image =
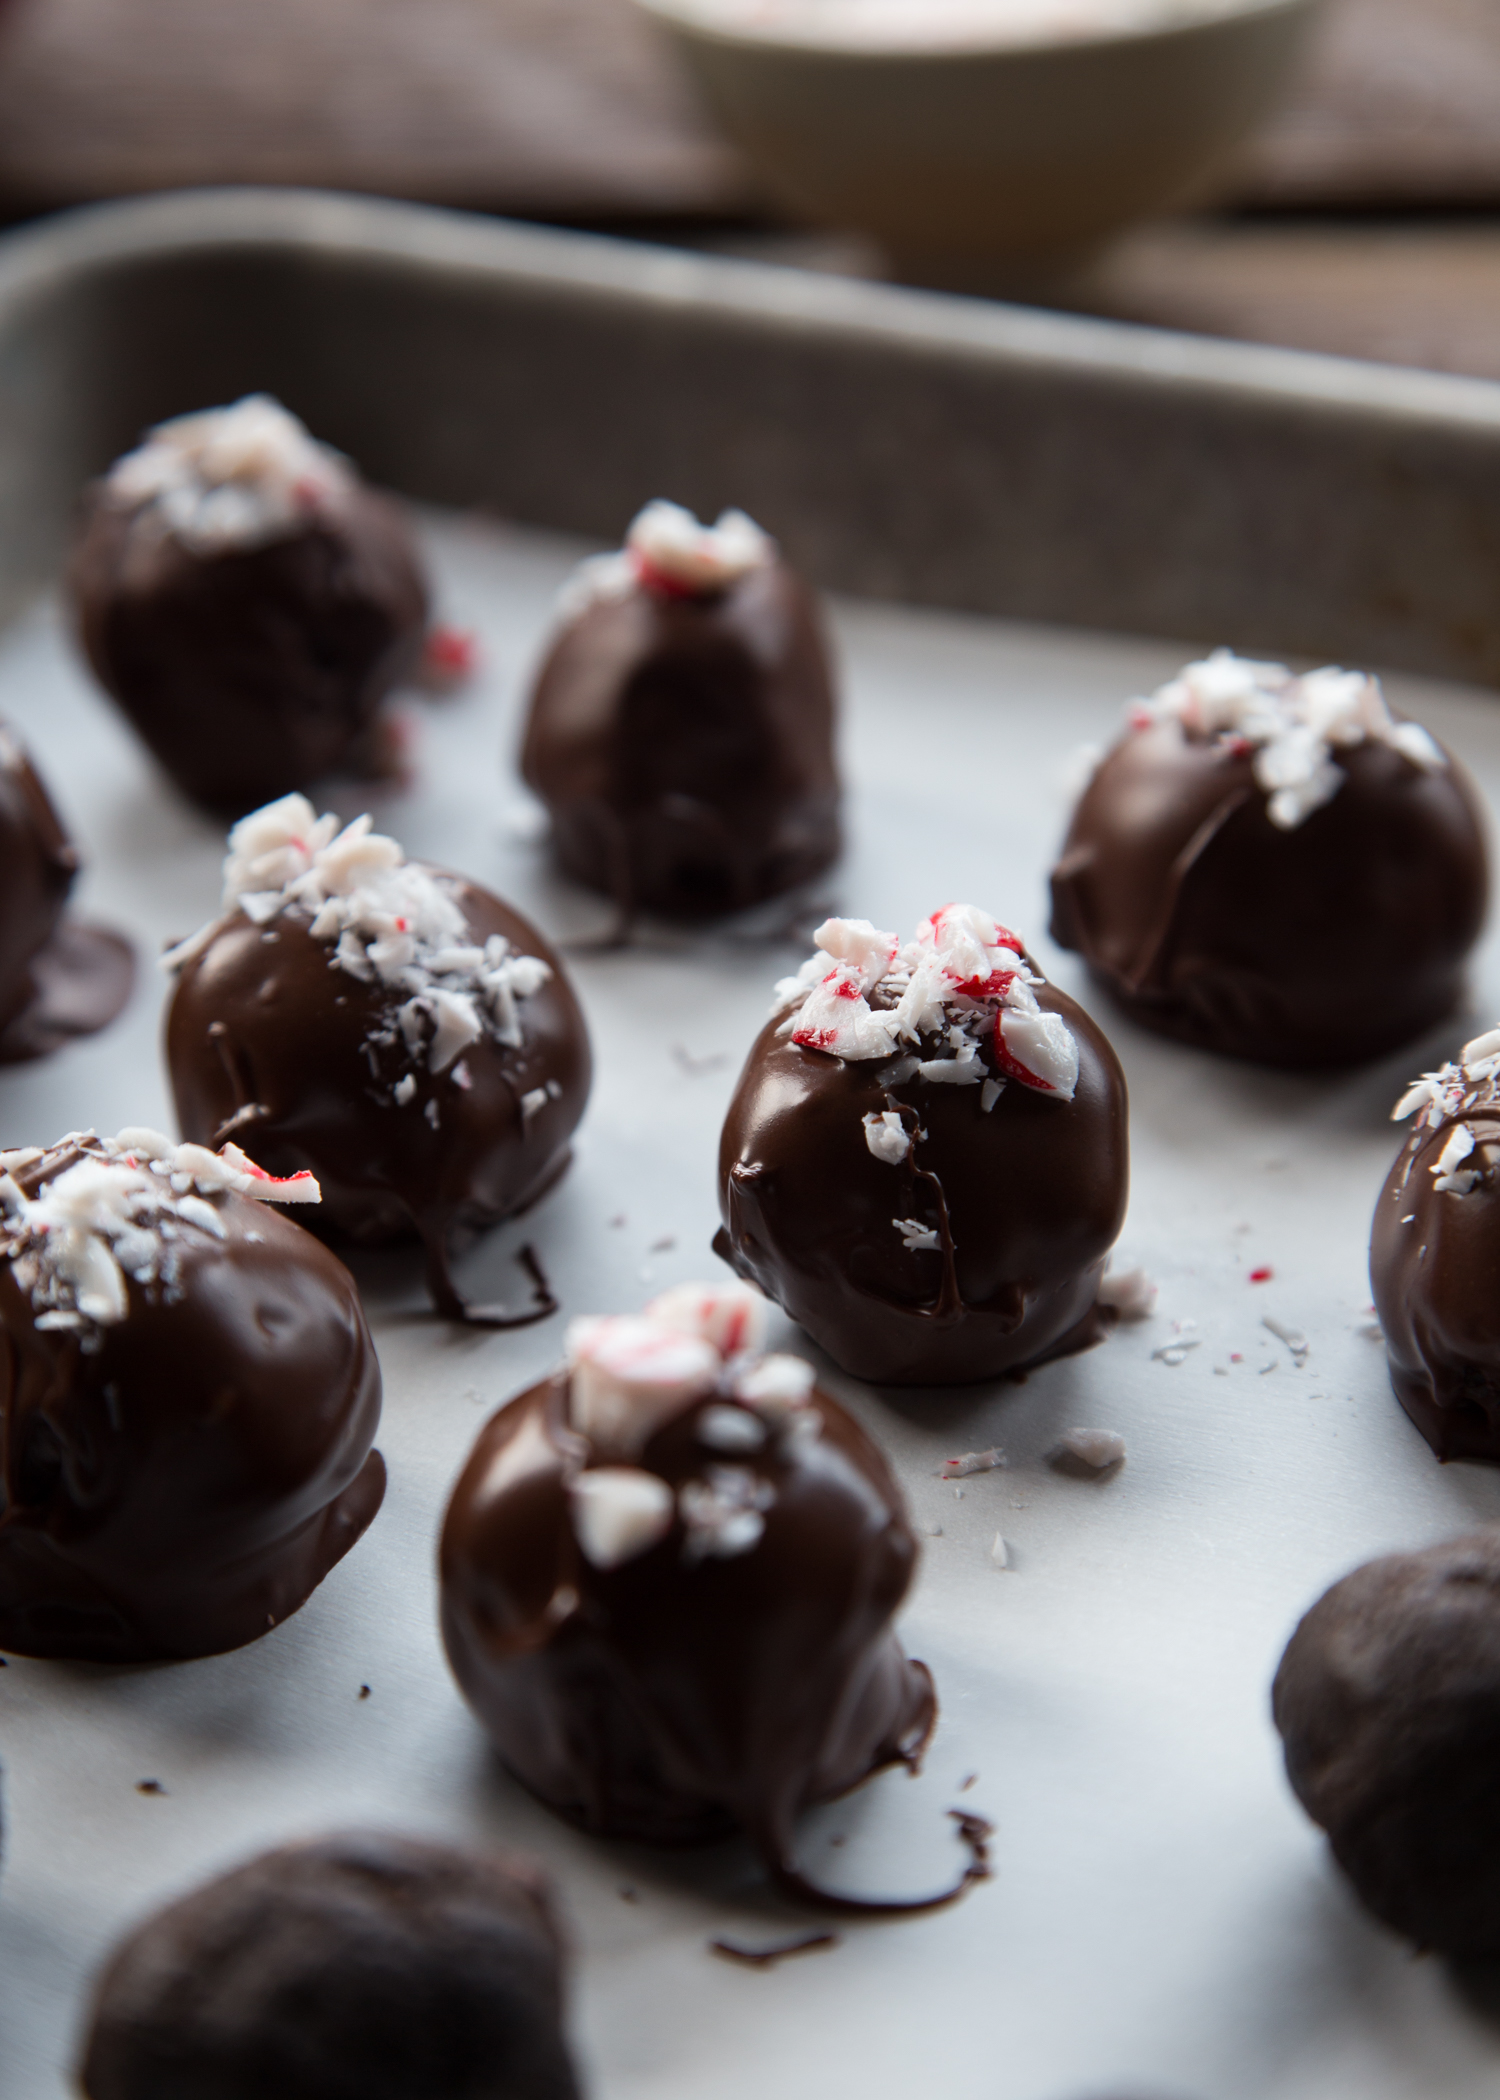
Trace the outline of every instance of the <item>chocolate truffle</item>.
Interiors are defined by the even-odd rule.
[[[1272,1065],[1308,1069],[1354,1064],[1409,1041],[1453,1009],[1486,911],[1488,875],[1478,796],[1466,773],[1421,726],[1393,718],[1374,678],[1329,667],[1301,677],[1220,651],[1131,709],[1126,733],[1101,761],[1076,808],[1052,882],[1052,938],[1078,952],[1139,1024],[1196,1046]]]
[[[886,1384],[945,1384],[990,1378],[1087,1345],[1102,1332],[1095,1301],[1106,1258],[1122,1224],[1129,1176],[1124,1075],[1108,1042],[1086,1013],[1038,974],[1018,937],[972,906],[951,905],[925,920],[909,944],[860,920],[829,920],[815,936],[819,953],[778,986],[772,1016],[751,1050],[724,1124],[718,1167],[722,1226],[714,1249],[782,1306],[849,1373]]]
[[[481,1855],[374,1831],[344,1833],[271,1851],[197,1889],[143,1922],[114,1953],[97,1987],[81,2077],[88,2100],[351,2100],[575,2100],[579,2090],[562,2036],[559,1942],[538,1876]]]
[[[397,504],[363,485],[347,459],[312,439],[299,421],[267,396],[255,397],[162,424],[86,491],[68,576],[81,639],[93,671],[185,795],[215,810],[238,813],[336,770],[369,770],[374,719],[383,698],[420,660],[427,610],[426,588],[410,530]]]
[[[888,1763],[914,1763],[936,1719],[927,1670],[907,1660],[890,1627],[913,1574],[917,1551],[898,1488],[881,1454],[850,1415],[814,1386],[812,1367],[795,1357],[758,1354],[764,1300],[743,1286],[681,1285],[636,1317],[579,1319],[570,1328],[567,1367],[506,1405],[485,1427],[452,1495],[440,1546],[443,1634],[454,1673],[511,1772],[553,1810],[596,1834],[678,1845],[747,1830],[782,1887],[819,1901],[792,1864],[793,1825],[800,1809],[842,1794]]]
[[[8,729],[0,723],[0,1065],[53,1052],[71,1039],[97,1032],[116,1016],[130,995],[134,960],[128,943],[113,933],[65,915],[66,902],[80,865],[79,858],[29,757]]]
[[[310,1169],[323,1187],[322,1225],[368,1244],[418,1235],[426,1248],[431,1295],[444,1314],[502,1324],[543,1317],[556,1306],[539,1282],[537,1303],[520,1315],[465,1307],[449,1273],[450,1241],[527,1207],[561,1173],[588,1094],[592,1066],[582,1015],[557,955],[533,927],[488,891],[458,875],[409,860],[363,816],[344,827],[293,795],[241,821],[230,834],[221,916],[167,956],[178,977],[166,1020],[166,1051],[178,1116],[185,1137],[214,1146],[234,1137],[279,1176]]]
[[[1500,1957],[1500,1817],[1494,1778],[1500,1758],[1500,1532],[1489,1531],[1368,1563],[1333,1586],[1301,1621],[1283,1657],[1273,1687],[1273,1715],[1284,1742],[1288,1776],[1301,1804],[1329,1838],[1335,1857],[1374,1916],[1421,1947],[1457,1956]]]
[[[386,1471],[372,1445],[380,1414],[380,1371],[352,1277],[322,1245],[267,1204],[317,1200],[315,1182],[275,1182],[230,1145],[220,1156],[143,1129],[108,1140],[77,1134],[50,1148],[0,1153],[0,1427],[4,1468],[0,1507],[0,1648],[23,1654],[133,1663],[218,1653],[249,1642],[294,1612],[370,1523],[382,1499]]]
[[[1500,1033],[1498,1028],[1468,1044],[1457,1060],[1419,1078],[1395,1108],[1395,1119],[1415,1118],[1410,1136],[1391,1169],[1375,1211],[1370,1258],[1372,1288],[1397,1398],[1440,1458],[1500,1459],[1500,1221]]]
[[[567,873],[616,899],[624,919],[638,906],[673,916],[735,911],[795,886],[825,867],[839,851],[839,788],[833,749],[835,705],[829,664],[815,600],[766,536],[742,513],[730,511],[710,529],[676,506],[656,501],[635,519],[622,552],[587,563],[564,599],[563,622],[536,679],[521,761],[523,776],[551,813],[556,853]]]

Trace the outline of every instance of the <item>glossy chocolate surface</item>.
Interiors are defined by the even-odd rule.
[[[552,977],[522,1003],[522,1045],[513,1049],[487,1034],[467,1047],[457,1067],[433,1075],[397,1041],[381,1048],[370,1038],[392,1032],[406,993],[359,979],[334,964],[331,942],[312,936],[306,914],[282,913],[262,927],[236,909],[181,970],[166,1020],[166,1054],[183,1136],[214,1147],[230,1137],[274,1175],[312,1170],[324,1199],[309,1223],[371,1245],[418,1235],[427,1249],[433,1298],[454,1317],[466,1313],[448,1275],[448,1252],[455,1232],[479,1229],[526,1207],[562,1172],[591,1084],[591,1057],[582,1015],[560,959],[534,927],[485,889],[456,876],[449,878],[477,945],[495,934],[548,963]],[[415,1089],[405,1104],[394,1101],[391,1088],[410,1068]],[[524,1098],[542,1090],[541,1105],[523,1110]]]
[[[70,1039],[95,1032],[114,1018],[128,998],[133,979],[133,953],[122,937],[64,916],[64,907],[81,863],[26,752],[0,724],[0,1063],[18,1062],[51,1052]]]
[[[240,813],[336,771],[369,771],[370,735],[382,698],[418,665],[427,614],[426,587],[409,526],[395,502],[356,483],[296,534],[258,546],[210,553],[193,551],[169,534],[144,530],[95,483],[87,492],[67,578],[83,648],[96,675],[184,795],[216,811]]]
[[[271,1851],[210,1882],[147,1919],[115,1951],[97,1986],[81,2076],[88,2100],[394,2100],[575,2100],[579,2089],[561,2035],[560,1947],[538,1876],[484,1856],[375,1831],[344,1833]]]
[[[570,1518],[569,1483],[589,1454],[568,1424],[568,1377],[564,1373],[523,1393],[488,1422],[456,1486],[441,1541],[442,1629],[453,1672],[510,1770],[552,1809],[593,1833],[679,1845],[747,1830],[780,1883],[802,1898],[814,1896],[792,1865],[792,1825],[803,1807],[841,1794],[886,1764],[914,1760],[935,1723],[935,1700],[926,1668],[907,1660],[889,1625],[915,1571],[916,1547],[891,1470],[858,1423],[825,1394],[813,1391],[819,1433],[780,1432],[740,1459],[773,1494],[758,1545],[731,1558],[688,1559],[680,1516],[657,1543],[622,1565],[602,1570],[583,1556]],[[679,1491],[721,1456],[699,1433],[713,1394],[655,1431],[637,1461]]]
[[[1094,1307],[1098,1283],[1122,1222],[1128,1193],[1127,1103],[1124,1076],[1106,1037],[1076,1003],[1048,983],[1036,991],[1042,1011],[1062,1016],[1079,1046],[1076,1098],[1066,1103],[1012,1082],[986,1114],[976,1086],[936,1085],[915,1076],[892,1088],[887,1079],[897,1060],[850,1061],[790,1042],[773,1016],[752,1047],[724,1124],[719,1157],[721,1229],[714,1249],[797,1321],[844,1370],[882,1384],[946,1384],[986,1379],[1089,1345],[1103,1333]],[[926,1133],[905,1163],[895,1168],[870,1154],[863,1119],[895,1108]],[[909,1250],[892,1225],[897,1218],[918,1221],[938,1233],[938,1247]]]
[[[1327,1832],[1335,1856],[1370,1911],[1421,1948],[1457,1955],[1500,1956],[1500,1816],[1494,1777],[1500,1757],[1500,1532],[1489,1531],[1368,1563],[1330,1589],[1298,1626],[1276,1673],[1272,1704],[1292,1787],[1309,1815]]]
[[[1374,1057],[1414,1038],[1453,1009],[1463,988],[1466,960],[1484,921],[1489,888],[1478,793],[1460,765],[1424,771],[1386,743],[1371,740],[1336,753],[1345,780],[1332,798],[1289,831],[1272,824],[1249,751],[1190,735],[1174,720],[1129,731],[1105,758],[1077,805],[1052,881],[1052,937],[1079,954],[1139,1024],[1199,1047],[1289,1068],[1337,1067]]]
[[[556,853],[569,875],[613,897],[625,914],[637,907],[685,917],[736,910],[793,887],[825,867],[840,850],[832,677],[815,601],[800,579],[775,558],[714,595],[689,598],[637,583],[625,596],[597,598],[563,625],[536,679],[521,759],[522,775],[551,812]]]
[[[1488,1176],[1466,1194],[1437,1189],[1434,1171],[1456,1124],[1446,1118],[1413,1132],[1393,1165],[1375,1210],[1370,1253],[1372,1296],[1385,1338],[1390,1377],[1398,1400],[1440,1458],[1500,1461],[1500,1194]],[[1477,1146],[1500,1146],[1500,1103],[1462,1117]]]

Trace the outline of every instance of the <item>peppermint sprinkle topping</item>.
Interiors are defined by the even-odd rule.
[[[1337,793],[1345,777],[1333,754],[1371,740],[1386,744],[1423,772],[1441,771],[1448,762],[1436,741],[1418,724],[1393,720],[1377,679],[1365,673],[1327,667],[1299,676],[1280,664],[1253,662],[1222,648],[1203,661],[1191,664],[1151,698],[1132,702],[1128,717],[1132,729],[1145,729],[1165,721],[1178,721],[1189,737],[1255,753],[1252,773],[1268,798],[1267,814],[1278,828],[1293,830]]]
[[[1045,981],[1028,967],[1020,939],[975,906],[953,904],[931,915],[907,944],[861,920],[830,919],[814,935],[817,953],[796,974],[777,983],[773,1012],[788,1012],[780,1032],[801,1048],[855,1061],[898,1060],[888,1078],[893,1086],[915,1077],[929,1084],[980,1086],[980,1106],[988,1113],[1008,1078],[1065,1102],[1073,1099],[1079,1072],[1077,1040],[1060,1016],[1042,1009],[1035,992]],[[897,1114],[864,1117],[866,1143],[875,1157],[899,1166],[911,1150]]]
[[[178,1244],[194,1235],[226,1240],[224,1215],[209,1198],[229,1193],[271,1203],[319,1202],[320,1188],[310,1172],[279,1180],[267,1174],[230,1143],[217,1154],[194,1144],[179,1145],[149,1128],[128,1128],[112,1139],[99,1139],[91,1132],[71,1134],[54,1150],[72,1150],[77,1156],[29,1196],[15,1177],[46,1155],[34,1148],[0,1155],[0,1249],[33,1306],[39,1330],[87,1330],[120,1323],[128,1314],[127,1278],[148,1292],[159,1288],[169,1303],[178,1289]]]
[[[1097,1304],[1115,1311],[1120,1320],[1129,1322],[1147,1319],[1153,1314],[1159,1288],[1142,1267],[1124,1271],[1107,1270],[1100,1282],[1097,1293]]]
[[[567,617],[598,601],[622,600],[639,587],[665,597],[692,599],[718,596],[751,573],[769,565],[776,556],[776,543],[741,510],[725,510],[715,526],[704,525],[683,506],[659,499],[647,504],[628,528],[623,549],[615,553],[592,557],[582,563],[560,596],[559,610]]]
[[[1411,1144],[1446,1124],[1452,1125],[1442,1149],[1430,1167],[1436,1192],[1466,1196],[1484,1180],[1496,1154],[1493,1142],[1478,1143],[1466,1120],[1472,1116],[1500,1119],[1500,1027],[1485,1032],[1465,1045],[1458,1059],[1420,1077],[1401,1098],[1391,1116],[1396,1122],[1415,1116]]]
[[[105,495],[112,505],[135,513],[138,523],[162,536],[172,536],[193,553],[208,555],[250,549],[295,534],[354,485],[353,471],[341,455],[312,438],[303,424],[270,396],[252,394],[232,406],[179,417],[154,427],[139,447],[119,460],[105,479]]]
[[[262,928],[285,913],[305,921],[312,936],[329,944],[330,964],[363,983],[381,985],[393,996],[389,1026],[371,1038],[373,1046],[395,1048],[406,1063],[442,1074],[470,1046],[487,1036],[512,1049],[523,1045],[520,1005],[552,978],[551,966],[536,956],[518,953],[502,935],[491,935],[481,947],[472,940],[455,880],[408,861],[397,841],[374,832],[368,814],[344,826],[330,813],[319,818],[305,797],[294,793],[246,817],[231,829],[224,871],[223,911],[239,911]],[[178,969],[209,944],[223,922],[214,921],[162,958],[167,969]],[[391,1093],[396,1106],[407,1106],[415,1096],[405,1074]],[[452,1078],[461,1087],[470,1083],[467,1068],[458,1064]]]
[[[602,1467],[580,1473],[570,1484],[569,1491],[574,1529],[586,1558],[596,1567],[607,1571],[639,1556],[660,1540],[671,1527],[675,1507],[671,1490],[658,1476],[636,1467]]]

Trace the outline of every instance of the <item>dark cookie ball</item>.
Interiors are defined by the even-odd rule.
[[[224,1158],[134,1129],[113,1140],[67,1139],[52,1150],[0,1154],[0,1440],[0,1648],[25,1654],[126,1663],[215,1654],[249,1642],[296,1611],[372,1520],[385,1490],[384,1462],[371,1448],[380,1414],[380,1370],[352,1277],[316,1239],[268,1206],[316,1192],[275,1184],[232,1150]]]
[[[162,425],[86,492],[68,577],[82,642],[93,670],[184,794],[215,810],[237,813],[338,770],[367,770],[369,735],[383,697],[418,665],[427,616],[427,591],[410,529],[398,505],[364,485],[342,457],[313,442],[300,423],[264,396]]]
[[[418,1235],[426,1249],[433,1300],[452,1317],[470,1316],[448,1273],[452,1239],[524,1208],[561,1173],[590,1088],[591,1064],[586,1028],[561,960],[536,929],[489,892],[453,873],[407,861],[394,841],[369,831],[367,818],[343,829],[294,795],[242,821],[231,834],[225,885],[226,914],[176,950],[177,983],[167,1017],[165,1050],[183,1134],[209,1145],[233,1137],[276,1174],[311,1170],[321,1183],[325,1226],[368,1244]],[[521,1315],[485,1314],[494,1323],[553,1310],[547,1293]]]
[[[820,1900],[793,1867],[793,1821],[804,1807],[843,1794],[882,1766],[915,1758],[934,1725],[936,1706],[927,1670],[907,1660],[890,1626],[914,1572],[917,1551],[900,1492],[879,1450],[798,1359],[753,1353],[765,1303],[746,1287],[679,1286],[636,1317],[575,1321],[566,1370],[514,1399],[484,1429],[451,1499],[441,1541],[442,1625],[451,1667],[509,1769],[554,1810],[595,1833],[676,1845],[747,1830],[784,1888]]]
[[[575,2100],[579,2090],[561,2032],[560,1949],[538,1878],[489,1858],[379,1832],[355,1832],[272,1850],[148,1918],[117,1950],[98,1984],[81,2076],[88,2100],[380,2100]]]
[[[840,846],[832,679],[814,599],[749,520],[733,512],[708,529],[672,505],[652,504],[633,525],[624,554],[588,566],[535,683],[521,763],[524,777],[551,812],[556,853],[567,872],[622,905],[687,916],[736,910],[799,884],[832,861]]]
[[[1374,1916],[1422,1948],[1457,1956],[1500,1956],[1500,1798],[1494,1780],[1500,1761],[1500,1532],[1486,1532],[1369,1563],[1334,1585],[1301,1621],[1280,1663],[1273,1690],[1273,1715],[1284,1742],[1288,1776],[1305,1810],[1327,1833],[1335,1856]]]
[[[1078,952],[1140,1025],[1199,1047],[1288,1068],[1338,1067],[1374,1057],[1412,1039],[1455,1007],[1486,910],[1489,877],[1478,796],[1466,772],[1417,724],[1393,720],[1376,683],[1360,674],[1326,670],[1298,679],[1278,666],[1250,664],[1221,651],[1134,709],[1127,733],[1102,760],[1078,804],[1052,880],[1052,938]]]
[[[847,1372],[884,1384],[943,1384],[993,1377],[1098,1340],[1096,1297],[1105,1262],[1123,1219],[1129,1181],[1125,1079],[1108,1041],[1082,1009],[1038,975],[1017,938],[968,905],[937,912],[905,946],[861,921],[830,921],[815,936],[822,952],[778,988],[778,1007],[751,1050],[724,1125],[719,1158],[720,1255],[782,1305]]]

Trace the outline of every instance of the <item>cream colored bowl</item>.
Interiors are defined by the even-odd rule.
[[[640,0],[675,40],[711,109],[774,193],[804,218],[872,235],[896,258],[927,266],[1038,262],[1085,250],[1129,222],[1207,191],[1275,101],[1317,0],[1222,0],[1219,11],[1166,26],[1024,44],[970,36],[963,48],[871,46],[725,24],[714,0]]]

